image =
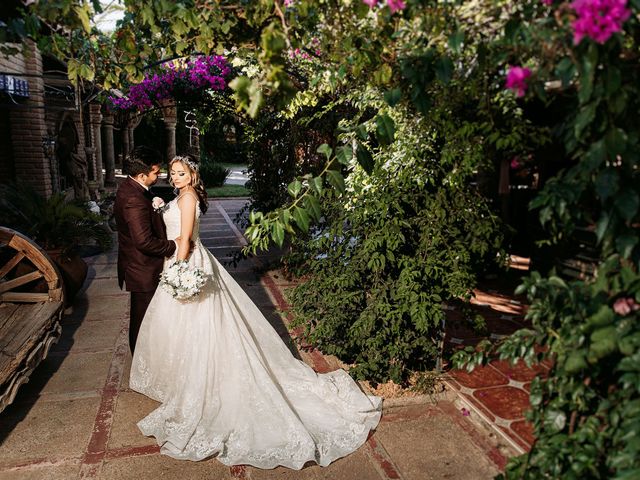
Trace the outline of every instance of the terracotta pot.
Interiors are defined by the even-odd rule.
[[[87,275],[88,267],[85,261],[77,253],[64,254],[61,249],[51,249],[46,251],[50,258],[55,262],[61,273],[64,286],[65,307],[71,305],[75,296],[82,286]]]

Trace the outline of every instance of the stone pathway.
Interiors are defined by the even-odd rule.
[[[240,185],[244,186],[249,179],[247,172],[247,165],[240,165],[238,166],[232,166],[230,169],[230,173],[226,179],[224,183],[227,185]]]
[[[130,360],[127,343],[129,296],[118,289],[116,278],[116,253],[112,252],[85,259],[90,263],[90,273],[84,289],[64,318],[62,338],[35,372],[30,382],[22,387],[14,403],[0,414],[0,479],[208,479],[300,479],[363,480],[490,479],[502,469],[511,450],[497,435],[480,428],[461,413],[450,391],[435,404],[424,399],[386,402],[382,421],[376,431],[357,452],[324,468],[313,465],[297,471],[280,468],[266,471],[244,466],[229,468],[212,459],[200,462],[178,461],[160,455],[154,439],[141,436],[135,423],[156,407],[157,403],[130,390],[127,383]],[[259,275],[255,266],[266,265],[277,252],[270,252],[228,269],[258,305],[295,354],[319,371],[336,369],[335,362],[316,351],[297,351],[290,338],[284,313],[288,308],[281,291],[288,283],[274,273]],[[232,221],[244,202],[240,200],[210,201],[210,210],[202,220],[202,242],[223,262],[246,241]]]
[[[482,422],[491,428],[518,453],[524,453],[530,449],[534,439],[532,426],[525,419],[525,413],[530,407],[529,399],[530,383],[538,375],[545,376],[548,372],[551,364],[545,363],[528,368],[522,361],[513,365],[508,362],[495,360],[485,367],[476,368],[471,373],[452,369],[446,382],[458,395],[458,404],[469,411],[469,415]],[[501,281],[487,282],[475,291],[475,296],[472,300],[472,312],[483,316],[487,322],[488,335],[480,336],[469,328],[460,327],[461,312],[455,305],[447,311],[448,326],[445,342],[450,349],[462,345],[474,345],[483,338],[498,339],[528,325],[524,317],[526,310],[523,298],[516,298],[512,293],[517,282],[511,281]],[[528,260],[516,256],[512,262],[516,269],[523,270],[528,269]]]

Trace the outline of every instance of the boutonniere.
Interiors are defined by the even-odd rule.
[[[163,199],[159,197],[153,197],[152,201],[152,205],[154,209],[156,212],[160,211],[165,207],[165,203]]]

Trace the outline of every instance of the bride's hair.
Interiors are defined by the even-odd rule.
[[[179,162],[188,170],[191,176],[191,185],[194,189],[198,197],[199,201],[200,211],[204,214],[208,210],[207,193],[200,176],[199,171],[200,166],[198,160],[191,155],[178,156],[173,158],[169,163],[169,170],[173,164]],[[169,174],[169,182],[172,186],[174,185]]]

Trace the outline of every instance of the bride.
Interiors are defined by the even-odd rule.
[[[199,166],[193,158],[177,156],[169,163],[171,183],[180,191],[178,197],[169,203],[163,213],[168,238],[179,238],[177,253],[165,262],[165,268],[177,259],[204,270],[209,279],[198,296],[189,301],[178,301],[162,288],[158,288],[145,315],[138,338],[132,363],[130,387],[162,404],[137,424],[143,434],[155,437],[163,454],[179,459],[200,460],[214,455],[225,465],[247,464],[267,469],[280,465],[299,470],[309,460],[324,466],[354,451],[366,441],[369,431],[377,426],[381,413],[381,398],[364,394],[353,379],[343,370],[318,375],[303,362],[295,358],[255,304],[199,240],[199,216],[207,211],[207,195],[198,173]],[[190,240],[194,246],[190,254]]]

